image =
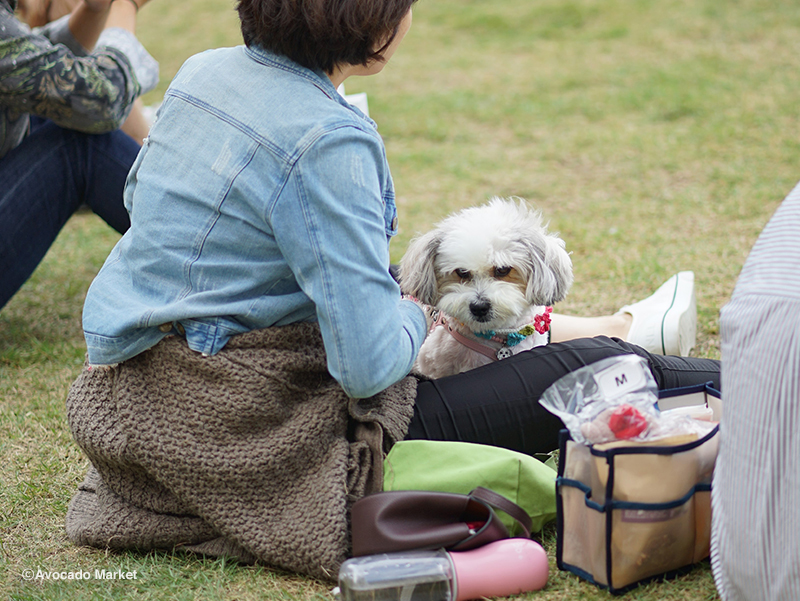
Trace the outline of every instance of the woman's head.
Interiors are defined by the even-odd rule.
[[[384,53],[390,46],[415,0],[239,0],[237,5],[244,40],[247,45],[257,45],[285,56],[306,67],[332,73],[339,65],[365,65],[384,60]]]

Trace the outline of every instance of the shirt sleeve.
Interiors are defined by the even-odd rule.
[[[104,30],[93,53],[87,53],[74,38],[68,28],[68,16],[35,31],[31,30],[0,6],[0,104],[12,121],[16,115],[33,114],[52,120],[61,126],[90,133],[101,133],[117,129],[125,120],[136,97],[154,88],[158,81],[158,65],[130,32],[115,28]]]
[[[362,398],[374,395],[408,374],[425,336],[426,322],[422,311],[413,303],[401,301],[399,287],[389,273],[389,253],[383,194],[389,177],[380,140],[354,127],[345,127],[323,137],[312,145],[295,165],[291,179],[293,191],[284,202],[277,201],[271,215],[272,228],[282,252],[303,291],[315,305],[331,374],[351,397]]]

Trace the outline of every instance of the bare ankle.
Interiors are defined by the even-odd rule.
[[[619,338],[626,340],[630,331],[631,325],[632,325],[633,317],[630,313],[621,313],[614,315],[620,321],[618,326],[620,333]]]

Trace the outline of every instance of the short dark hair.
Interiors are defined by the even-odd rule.
[[[283,55],[308,68],[322,70],[329,74],[340,64],[366,65],[372,61],[382,59],[383,53],[394,38],[400,23],[416,0],[238,0],[237,7],[244,41],[248,46],[255,45]]]

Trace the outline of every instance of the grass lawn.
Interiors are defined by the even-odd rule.
[[[398,261],[411,237],[454,209],[480,203],[494,195],[519,195],[538,205],[567,242],[575,268],[575,285],[557,311],[586,315],[607,313],[646,295],[677,270],[694,270],[698,292],[698,356],[719,358],[718,312],[729,298],[748,251],[775,208],[800,177],[797,101],[800,96],[800,10],[790,1],[643,0],[420,0],[414,10],[414,25],[396,56],[380,76],[347,81],[347,92],[367,92],[371,113],[385,139],[397,191],[402,230],[393,244],[393,259]],[[62,528],[67,505],[87,466],[66,428],[63,403],[69,385],[80,370],[85,349],[80,327],[81,305],[87,288],[118,236],[92,214],[79,214],[71,220],[38,270],[0,315],[0,597],[15,599],[258,599],[331,598],[328,584],[262,569],[165,553],[110,553],[71,546]],[[237,21],[230,0],[154,1],[141,11],[139,36],[162,64],[162,84],[144,100],[156,103],[185,57],[207,48],[240,43]],[[676,581],[642,587],[621,599],[657,600],[712,599],[717,597],[707,562]],[[553,568],[547,589],[527,597],[545,600],[610,598],[608,594],[555,569],[555,534],[548,528],[542,537]],[[137,571],[137,580],[58,582],[24,579],[27,570]]]

